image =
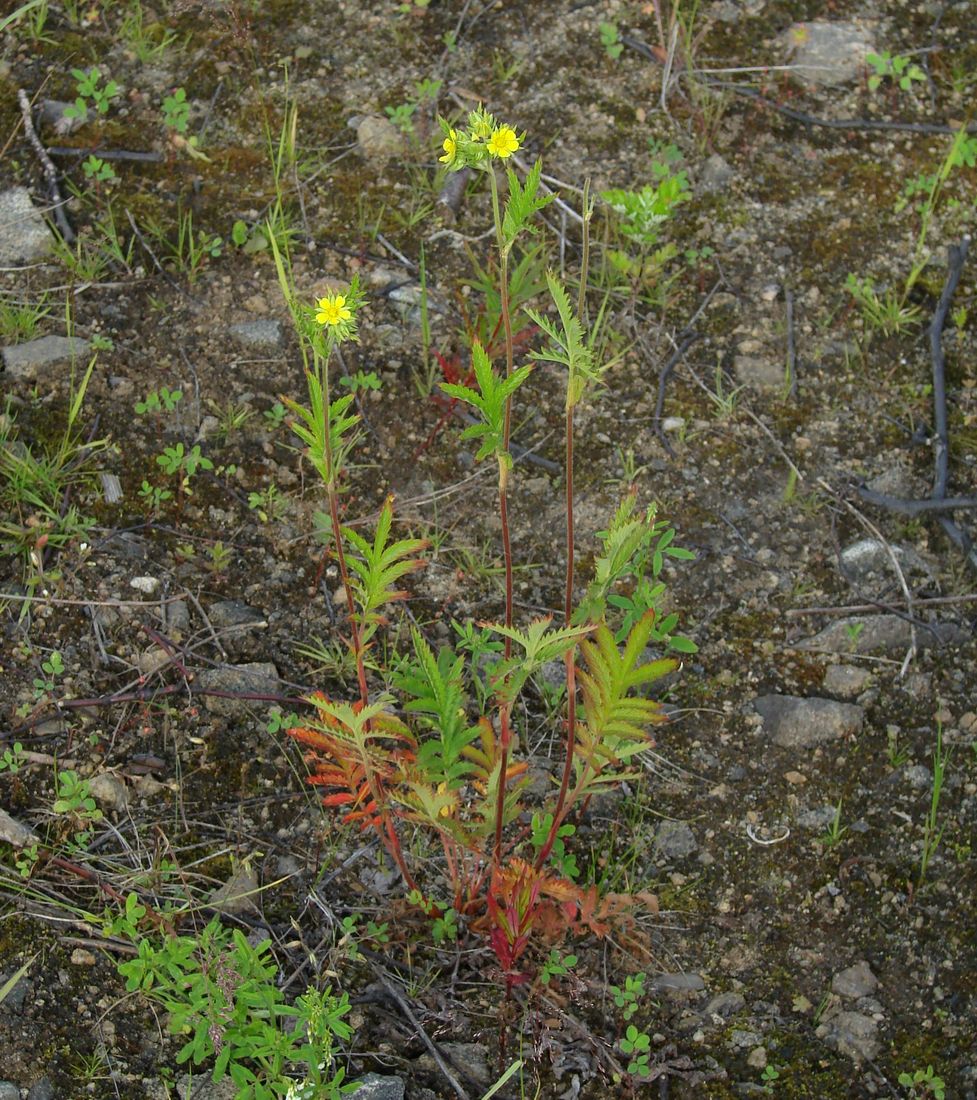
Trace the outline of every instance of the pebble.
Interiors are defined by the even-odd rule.
[[[8,1081],[0,1081],[0,1100],[20,1100],[20,1088],[13,1083]]]
[[[56,1094],[54,1088],[53,1084],[46,1075],[34,1083],[29,1089],[27,1095],[27,1100],[54,1100]]]
[[[257,319],[230,325],[228,331],[231,337],[243,347],[259,351],[276,351],[281,348],[283,341],[282,327],[279,321],[274,319]]]
[[[90,779],[88,785],[90,794],[103,809],[122,810],[129,804],[129,792],[124,782],[110,772],[103,772]]]
[[[373,116],[368,116],[361,119],[356,127],[358,150],[364,159],[375,165],[382,165],[392,159],[402,156],[404,152],[404,135],[389,120]]]
[[[70,957],[70,962],[77,966],[94,967],[96,963],[96,957],[91,951],[78,947],[73,950]]]
[[[46,368],[69,364],[74,360],[80,360],[87,357],[90,345],[87,340],[75,336],[67,337],[49,335],[29,342],[2,348],[3,365],[10,376],[18,379],[34,377]]]
[[[865,960],[861,960],[850,967],[836,974],[833,979],[831,987],[832,991],[840,996],[851,999],[857,999],[868,996],[875,991],[878,986],[878,981]]]
[[[211,669],[204,669],[197,676],[197,685],[206,691],[220,691],[232,693],[246,693],[266,695],[277,695],[281,687],[281,681],[276,666],[269,662],[256,662]],[[240,716],[253,707],[263,705],[260,701],[246,698],[239,699],[205,694],[203,698],[204,706],[209,712],[229,717]]]
[[[862,654],[870,653],[876,650],[906,650],[912,641],[911,623],[895,615],[866,615],[837,620],[814,636],[795,643],[798,649],[828,650],[840,653],[852,652]],[[968,632],[953,623],[932,623],[916,629],[917,646],[922,650],[946,644],[962,644],[969,640]]]
[[[828,699],[775,695],[766,695],[756,699],[753,704],[763,720],[763,729],[776,745],[787,748],[806,748],[858,733],[861,729],[864,715],[861,707]]]
[[[383,1076],[373,1073],[367,1073],[359,1082],[359,1087],[347,1095],[348,1100],[404,1100],[405,1094],[405,1082],[399,1078],[392,1076]]]
[[[40,843],[40,838],[29,828],[12,817],[4,810],[0,808],[0,840],[18,849]]]
[[[855,586],[862,586],[872,578],[880,576],[887,579],[895,572],[892,560],[894,556],[903,572],[917,570],[928,576],[932,573],[925,563],[913,549],[893,544],[886,544],[880,539],[864,538],[842,549],[839,558],[840,571],[843,577]]]
[[[670,860],[687,858],[698,850],[698,843],[690,827],[685,822],[665,821],[657,829],[654,845],[656,855]]]
[[[651,993],[659,994],[672,999],[681,998],[689,994],[705,990],[705,982],[701,975],[694,973],[665,973],[656,976],[650,984]]]
[[[855,699],[865,690],[872,680],[872,674],[867,670],[850,665],[832,664],[826,669],[822,686],[824,690],[832,695],[847,699]]]
[[[130,587],[147,595],[152,595],[156,593],[160,586],[160,582],[159,578],[148,576],[139,576],[131,579],[129,583]]]
[[[23,262],[28,263],[41,259],[50,251],[53,242],[51,233],[42,215],[32,203],[29,191],[22,187],[15,187],[0,193],[0,266],[13,266]]]
[[[903,774],[908,783],[915,789],[931,789],[933,781],[933,775],[929,768],[922,764],[918,764],[907,767],[903,769]]]
[[[237,867],[227,882],[212,892],[208,903],[214,908],[231,915],[257,911],[256,897],[260,888],[254,875],[247,866],[242,865]]]
[[[817,1027],[816,1034],[826,1045],[857,1062],[874,1059],[881,1050],[881,1044],[877,1038],[878,1021],[858,1012],[842,1011]]]
[[[791,55],[791,77],[798,83],[805,85],[835,86],[847,83],[857,78],[864,69],[866,55],[876,49],[863,27],[854,23],[840,20],[836,21],[815,21],[794,23],[783,35],[784,43]]]
[[[713,154],[707,158],[700,172],[700,190],[705,193],[721,193],[727,190],[735,174],[733,169],[721,155]]]

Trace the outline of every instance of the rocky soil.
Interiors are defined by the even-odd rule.
[[[78,425],[85,441],[105,439],[95,486],[73,485],[63,499],[93,522],[57,552],[42,539],[1,559],[0,756],[20,743],[19,770],[0,769],[0,1099],[235,1095],[176,1064],[177,1042],[116,973],[126,955],[85,918],[134,888],[161,894],[160,865],[177,866],[176,888],[255,937],[271,936],[283,982],[332,984],[350,994],[355,1034],[343,1056],[362,1098],[482,1096],[516,1056],[526,1064],[496,1095],[576,1099],[621,1091],[660,1097],[938,1096],[934,1086],[899,1080],[931,1066],[951,1097],[976,1097],[977,718],[971,510],[900,512],[866,498],[971,497],[977,480],[976,259],[966,259],[945,328],[948,483],[934,494],[939,455],[930,324],[948,276],[949,249],[974,230],[974,159],[949,173],[921,242],[920,193],[896,210],[906,183],[939,170],[956,127],[971,118],[977,62],[973,4],[879,0],[704,0],[700,3],[222,3],[182,0],[143,6],[143,51],[120,3],[53,4],[39,29],[35,9],[4,30],[0,55],[0,309],[38,301],[51,307],[32,332],[3,325],[3,447],[54,445],[64,430],[71,384],[98,353]],[[442,644],[454,620],[500,615],[499,550],[492,472],[477,465],[457,419],[417,389],[426,343],[450,362],[483,301],[472,267],[490,260],[490,205],[477,186],[445,203],[436,112],[454,119],[479,102],[527,134],[522,165],[537,158],[566,207],[549,206],[538,237],[547,259],[571,281],[579,269],[581,187],[641,189],[672,144],[692,191],[660,236],[675,247],[654,279],[632,280],[613,265],[623,241],[606,202],[595,214],[592,304],[608,290],[608,385],[579,415],[577,526],[582,584],[602,529],[630,484],[662,510],[696,560],[666,566],[669,600],[698,649],[667,689],[670,720],[642,760],[643,780],[588,806],[573,842],[581,869],[609,889],[657,895],[628,936],[563,943],[579,957],[571,978],[506,1001],[483,937],[438,947],[388,864],[309,793],[298,752],[269,721],[313,690],[350,693],[337,575],[313,533],[323,499],[274,406],[304,393],[301,362],[273,264],[256,231],[275,199],[271,154],[294,103],[298,154],[281,179],[294,228],[295,282],[308,301],[360,277],[367,293],[360,338],[341,369],[376,373],[381,388],[357,395],[367,432],[343,503],[350,522],[368,521],[391,492],[402,529],[433,541],[428,569],[410,578],[406,615]],[[511,493],[520,616],[562,608],[562,379],[543,367],[516,418],[515,440],[532,455],[517,464]],[[872,326],[844,288],[849,272],[898,291],[920,255],[927,260],[905,304],[919,315],[899,333]],[[635,1025],[650,1038],[650,1075],[615,1084],[627,1021],[609,988],[645,974]],[[82,775],[104,816],[81,852],[53,807],[58,769]],[[186,496],[151,503],[162,447],[180,444],[211,459]],[[545,780],[560,729],[541,693],[519,721],[536,773]],[[121,88],[105,114],[66,120],[79,70],[97,66]],[[341,923],[349,915],[393,925],[391,942],[352,952]],[[869,86],[869,52],[918,63],[920,79]],[[181,86],[191,109],[184,134],[166,128],[159,104]],[[66,200],[60,227],[38,148],[44,146]],[[134,410],[164,386],[183,395],[173,409]],[[179,248],[176,225],[189,211],[200,256]],[[87,179],[82,164],[94,151],[118,178]],[[36,145],[25,132],[18,88],[33,102]],[[407,645],[407,617],[387,632],[390,648]],[[51,250],[67,225],[74,263]],[[30,503],[0,521],[30,527]]]

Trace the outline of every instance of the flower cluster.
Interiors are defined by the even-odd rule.
[[[448,166],[449,170],[456,171],[466,167],[483,167],[493,159],[506,160],[519,150],[526,137],[525,133],[519,134],[508,124],[497,123],[493,115],[480,106],[469,113],[467,129],[453,128],[445,119],[438,119],[444,135],[442,146],[445,153],[438,159]]]
[[[357,339],[356,311],[362,303],[363,296],[359,287],[358,278],[354,276],[351,285],[345,293],[338,293],[318,298],[309,312],[310,318],[314,316],[315,330],[337,344]]]

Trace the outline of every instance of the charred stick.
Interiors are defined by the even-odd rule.
[[[17,96],[21,111],[25,133],[39,160],[48,185],[54,217],[61,235],[66,244],[74,243],[76,236],[64,212],[65,201],[61,194],[58,179],[58,173],[45,148],[41,142],[34,128],[30,102],[24,89],[17,89]]]

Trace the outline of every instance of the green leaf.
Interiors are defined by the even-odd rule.
[[[527,175],[525,186],[521,185],[518,177],[512,169],[507,169],[507,176],[509,187],[509,195],[503,218],[502,230],[503,248],[510,249],[516,238],[522,230],[535,231],[530,221],[533,214],[548,205],[555,197],[550,194],[539,196],[542,161],[538,159]]]

